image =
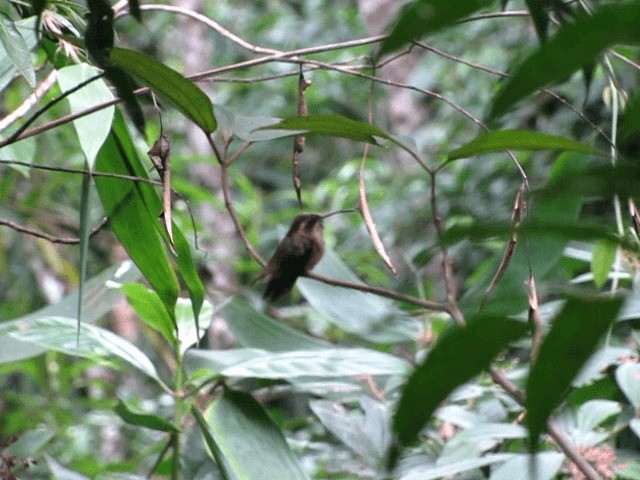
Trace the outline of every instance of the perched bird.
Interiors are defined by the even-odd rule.
[[[325,246],[323,220],[334,214],[352,210],[342,210],[323,215],[311,214],[300,214],[293,221],[289,230],[262,271],[255,280],[256,281],[269,277],[263,297],[270,302],[274,302],[280,299],[290,291],[299,276],[306,274],[314,268],[325,253]]]

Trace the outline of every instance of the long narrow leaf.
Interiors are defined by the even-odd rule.
[[[579,298],[573,297],[568,299],[562,310],[554,321],[551,330],[541,345],[537,361],[533,365],[526,385],[526,402],[530,445],[535,451],[539,434],[546,429],[547,420],[571,384],[571,382],[595,350],[600,339],[615,320],[622,305],[623,298]]]
[[[141,52],[119,48],[114,48],[110,54],[111,61],[152,89],[155,93],[178,109],[181,113],[201,127],[207,134],[216,130],[217,126],[211,101],[205,93],[191,81],[172,69]]]
[[[502,115],[513,105],[538,89],[561,80],[567,77],[584,66],[594,63],[598,55],[607,48],[619,44],[637,45],[640,41],[640,31],[637,27],[640,22],[640,1],[603,6],[592,15],[583,15],[570,24],[561,27],[554,36],[535,50],[518,68],[495,97],[490,114],[491,118]]]
[[[397,444],[390,450],[389,465],[393,466],[397,460],[400,448],[413,442],[419,432],[430,418],[443,400],[456,388],[470,380],[488,366],[495,357],[512,342],[524,335],[528,328],[525,323],[503,317],[481,317],[471,320],[466,327],[457,327],[446,332],[431,351],[424,362],[413,372],[403,390],[392,424],[397,437]]]
[[[4,14],[0,14],[0,40],[10,60],[14,66],[27,81],[33,89],[36,85],[36,79],[31,58],[30,48],[12,20]]]

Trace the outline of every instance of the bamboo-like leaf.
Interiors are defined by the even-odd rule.
[[[436,0],[417,0],[407,4],[397,17],[396,22],[389,35],[382,43],[380,56],[399,49],[415,40],[445,28],[481,9],[492,4],[494,0],[468,0],[462,1]]]
[[[393,419],[393,425],[398,441],[391,450],[389,457],[389,466],[395,465],[400,452],[400,448],[413,442],[417,435],[439,406],[453,390],[470,380],[488,366],[495,357],[512,342],[524,335],[529,328],[525,323],[506,318],[489,316],[471,319],[466,327],[455,327],[446,332],[431,350],[423,363],[416,368],[404,388]]]
[[[154,430],[166,432],[177,432],[180,430],[166,419],[157,415],[140,412],[133,409],[122,400],[120,398],[114,409],[115,413],[127,423],[132,425],[141,426]]]
[[[512,150],[538,150],[571,151],[587,153],[608,157],[607,153],[598,150],[588,145],[566,138],[533,131],[521,130],[499,130],[480,135],[461,147],[450,152],[448,156],[449,161],[473,156]]]
[[[584,298],[570,297],[554,321],[550,331],[541,344],[537,360],[532,366],[527,382],[526,391],[526,402],[530,445],[534,451],[537,447],[539,433],[545,431],[548,418],[562,399],[574,378],[595,350],[600,339],[615,320],[622,304],[622,298]]]
[[[36,79],[31,58],[30,48],[12,20],[4,14],[0,13],[0,40],[7,54],[9,59],[14,66],[26,80],[31,87],[35,89],[36,83]]]
[[[509,78],[494,99],[490,114],[491,118],[502,115],[513,105],[538,89],[562,80],[586,65],[594,63],[601,52],[608,48],[617,44],[639,45],[640,41],[640,31],[637,27],[640,20],[640,1],[619,3],[603,6],[591,15],[584,14],[571,23],[561,27],[554,36],[531,53],[516,70],[513,76]]]
[[[617,245],[604,241],[598,241],[595,245],[593,251],[591,266],[594,282],[597,288],[601,288],[607,280],[612,266],[615,260],[617,249]]]
[[[89,220],[89,196],[91,185],[91,174],[83,175],[81,193],[80,216],[80,268],[77,309],[78,335],[77,339],[79,344],[80,334],[80,325],[82,321],[83,292],[86,278],[87,263],[88,259],[90,231]]]
[[[338,115],[327,115],[316,114],[303,117],[295,117],[283,119],[278,123],[261,127],[255,130],[285,130],[289,131],[286,136],[294,136],[302,134],[317,134],[344,138],[378,145],[377,137],[389,139],[390,135],[376,127],[364,122],[359,121]]]
[[[110,53],[110,58],[115,64],[150,88],[159,96],[179,110],[185,116],[194,122],[207,133],[214,132],[218,126],[214,116],[212,104],[209,98],[199,87],[179,73],[141,52],[119,48],[113,48]]]
[[[172,346],[176,341],[176,333],[177,329],[176,320],[169,315],[162,301],[156,292],[139,283],[127,283],[120,287],[126,296],[129,303],[141,320],[161,334]]]

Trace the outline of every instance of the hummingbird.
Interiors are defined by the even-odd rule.
[[[269,277],[263,296],[268,302],[273,303],[280,299],[290,291],[299,276],[309,273],[318,263],[324,255],[325,247],[323,220],[331,215],[354,210],[350,209],[333,212],[323,215],[305,213],[295,217],[286,235],[280,243],[262,271],[254,281],[260,280]]]

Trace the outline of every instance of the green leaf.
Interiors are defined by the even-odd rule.
[[[33,28],[36,17],[30,17],[16,21],[15,25],[24,40],[26,46],[29,51],[33,50],[38,43],[38,39],[34,28]],[[16,69],[7,52],[4,48],[0,48],[0,93],[13,79]]]
[[[41,317],[28,322],[7,322],[12,325],[3,325],[3,329],[8,335],[21,342],[29,342],[42,347],[47,350],[54,350],[69,355],[97,359],[116,356],[120,358],[162,384],[153,364],[146,355],[130,342],[105,329],[84,323],[80,327],[80,338],[78,343],[77,336],[77,323],[75,318],[57,317]]]
[[[210,454],[214,459],[219,472],[223,480],[230,480],[235,479],[233,472],[228,464],[225,460],[224,456],[212,434],[205,418],[195,405],[192,405],[191,410],[192,414],[195,418],[204,440],[208,448]]]
[[[567,138],[526,130],[501,130],[487,133],[479,136],[461,147],[450,152],[448,156],[449,161],[473,156],[510,150],[552,150],[573,151],[594,154],[606,157],[610,156],[590,146]]]
[[[390,139],[390,135],[376,127],[364,122],[357,121],[343,116],[335,115],[327,115],[315,114],[317,115],[299,116],[285,119],[276,124],[260,127],[257,131],[266,130],[288,130],[288,136],[293,136],[301,134],[317,134],[345,138],[377,145],[379,144],[375,137]]]
[[[455,327],[445,332],[430,352],[424,362],[416,368],[404,388],[393,421],[394,429],[399,443],[390,451],[389,464],[394,465],[399,453],[399,448],[413,442],[419,432],[431,417],[440,404],[456,388],[470,380],[488,366],[497,355],[512,342],[524,335],[528,328],[525,323],[501,317],[478,317],[470,321],[466,327]]]
[[[226,389],[223,395],[214,402],[204,415],[208,426],[225,460],[238,480],[286,480],[307,479],[296,458],[289,448],[281,431],[256,400],[248,393]]]
[[[389,35],[382,43],[380,56],[399,49],[415,40],[443,29],[453,24],[477,11],[494,3],[492,0],[469,0],[452,2],[448,0],[418,0],[410,3],[401,11],[394,26]]]
[[[184,298],[179,298],[175,308],[175,314],[178,327],[178,336],[180,343],[180,353],[182,354],[190,347],[197,343],[210,326],[213,318],[214,309],[209,301],[205,301],[201,309],[199,308],[200,322],[194,318],[194,310],[191,300]]]
[[[9,59],[13,65],[27,81],[31,88],[35,88],[36,84],[36,79],[31,58],[30,48],[13,21],[6,15],[0,13],[0,43],[2,43]]]
[[[638,380],[640,377],[640,364],[634,363],[625,363],[616,368],[616,380],[620,388],[636,410],[640,407],[640,383]]]
[[[159,231],[160,225],[157,218],[161,208],[159,196],[147,185],[143,186],[130,181],[99,176],[94,179],[105,213],[110,219],[110,226],[129,255],[161,298],[170,316],[174,316],[174,308],[178,295],[179,285],[161,235]],[[137,176],[147,178],[146,173],[141,165],[121,117],[118,113],[112,131],[100,150],[97,160],[97,171]]]
[[[119,287],[126,296],[128,302],[133,308],[138,316],[149,326],[160,333],[173,346],[176,341],[176,331],[175,320],[171,318],[167,311],[165,306],[156,292],[139,283],[128,283]]]
[[[467,472],[498,463],[501,463],[513,457],[513,454],[505,453],[498,453],[494,454],[489,454],[482,457],[467,459],[441,465],[420,466],[412,469],[406,474],[402,476],[402,480],[432,480],[446,478],[451,478],[460,473]]]
[[[21,434],[19,438],[13,443],[3,448],[3,453],[15,455],[22,458],[33,457],[37,455],[49,441],[53,439],[55,434],[48,426],[39,426],[31,430],[29,430]]]
[[[329,285],[312,279],[301,278],[296,282],[299,290],[312,307],[330,322],[353,334],[370,341],[382,343],[392,343],[412,340],[418,335],[421,328],[418,321],[407,316],[391,301],[373,294]],[[314,268],[314,272],[337,279],[359,283],[362,282],[357,276],[332,250],[327,248],[324,256],[318,265]]]
[[[622,298],[584,298],[570,297],[553,323],[550,331],[541,344],[537,361],[532,365],[526,387],[526,402],[530,444],[532,449],[536,449],[538,437],[545,429],[548,418],[564,396],[573,379],[596,349],[599,340],[616,318],[622,304]]]
[[[491,472],[490,480],[550,480],[555,479],[563,463],[565,456],[561,453],[549,451],[540,452],[533,456],[526,454],[521,454],[515,455],[509,460]]]
[[[33,163],[37,149],[36,137],[29,137],[5,146],[1,148],[0,153],[3,159],[18,161],[30,164]],[[29,167],[21,165],[10,165],[10,167],[19,172],[25,177],[29,178],[31,169]],[[7,137],[9,137],[12,129],[7,129]]]
[[[591,269],[593,276],[594,282],[597,288],[601,288],[607,280],[612,266],[616,257],[617,245],[602,240],[597,242],[594,246],[591,265]]]
[[[604,6],[590,15],[585,14],[575,19],[575,21],[559,28],[555,35],[529,55],[499,91],[495,98],[489,116],[494,117],[502,115],[513,105],[533,92],[550,84],[560,81],[586,65],[594,63],[602,51],[617,44],[626,44],[637,45],[640,41],[640,32],[637,27],[640,20],[640,2],[635,1],[626,3]]]
[[[52,475],[52,480],[89,480],[89,477],[80,474],[63,466],[50,456],[46,453],[45,457],[48,467]]]
[[[115,88],[119,97],[123,102],[127,113],[142,137],[145,133],[145,118],[136,96],[133,92],[134,86],[132,80],[125,71],[117,67],[112,66],[104,67],[104,75]]]
[[[110,54],[110,58],[115,64],[150,88],[159,96],[179,110],[181,113],[201,127],[207,134],[216,130],[217,126],[211,101],[205,93],[191,81],[187,79],[179,73],[143,53],[131,50],[119,48],[114,48]]]
[[[246,301],[236,298],[222,309],[221,315],[227,320],[229,327],[238,340],[240,344],[246,347],[252,347],[274,352],[285,352],[293,350],[322,349],[329,348],[331,344],[305,334],[274,320],[250,306]]]
[[[535,27],[538,38],[542,43],[546,39],[547,35],[547,30],[549,19],[547,15],[546,8],[550,7],[551,0],[525,0],[528,9]]]
[[[78,291],[75,292],[65,297],[62,301],[13,320],[0,322],[0,364],[13,362],[39,355],[45,352],[46,348],[30,343],[20,342],[9,334],[23,324],[27,325],[41,318],[56,317],[72,317],[77,314]],[[121,292],[108,287],[110,282],[127,282],[136,280],[140,277],[140,273],[130,260],[106,270],[85,283],[82,296],[84,304],[91,307],[85,309],[83,321],[87,323],[94,323],[108,312],[112,310],[114,306],[123,296]]]
[[[100,148],[109,134],[113,120],[115,107],[111,106],[88,115],[74,120],[73,124],[90,169],[93,169],[95,159]],[[98,79],[67,97],[72,113],[76,113],[112,99],[113,95],[102,79]],[[62,91],[65,92],[99,73],[97,69],[87,64],[67,66],[59,70],[57,76],[57,81]]]
[[[226,366],[220,373],[226,377],[243,378],[293,379],[303,377],[326,378],[361,375],[406,375],[410,370],[410,365],[403,359],[378,351],[361,348],[335,348],[320,350],[303,350],[274,353],[265,352],[258,354],[253,351],[254,357],[247,360],[242,360],[235,364]],[[203,350],[190,351],[189,355],[196,358],[199,366],[206,368],[208,358],[211,357],[214,370],[219,363],[219,353],[215,351]]]
[[[137,411],[133,409],[123,401],[120,398],[114,409],[115,413],[127,423],[132,425],[141,426],[154,430],[169,432],[178,432],[179,430],[169,421],[164,418],[154,414],[149,414]]]

